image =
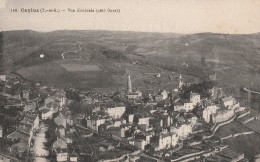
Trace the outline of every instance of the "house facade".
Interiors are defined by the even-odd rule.
[[[159,140],[159,148],[158,148],[159,150],[166,149],[171,147],[175,147],[177,145],[179,138],[177,134],[175,133],[163,133],[165,134],[161,134]]]
[[[179,125],[170,127],[170,132],[177,134],[180,139],[186,139],[189,135],[190,134],[192,133],[192,126],[189,124],[183,124]]]
[[[209,106],[203,110],[203,118],[205,121],[205,122],[209,123],[210,121],[211,116],[217,112],[218,107],[216,105],[213,105]]]
[[[165,90],[164,90],[160,93],[162,96],[163,101],[164,100],[168,98],[168,92]]]
[[[184,110],[187,112],[193,110],[194,106],[195,105],[191,102],[186,102],[188,103],[184,103]]]
[[[119,107],[107,108],[105,109],[105,113],[106,113],[114,119],[116,119],[121,118],[121,117],[124,113],[126,109],[126,107],[125,106],[121,106]]]
[[[223,105],[226,107],[227,107],[231,106],[235,104],[235,99],[231,96],[227,97],[222,98]]]
[[[200,95],[197,93],[191,93],[190,96],[190,102],[192,102],[194,106],[198,104],[199,102],[200,104]]]
[[[87,127],[89,127],[97,131],[98,131],[98,127],[102,124],[103,124],[107,121],[105,119],[97,117],[98,116],[90,116],[89,120],[88,118],[87,121]]]
[[[146,117],[142,118],[139,118],[139,120],[138,124],[143,125],[141,124],[149,126],[149,123],[150,117]]]
[[[54,113],[52,108],[50,109],[45,108],[41,110],[41,116],[43,120],[50,119],[53,117],[53,113]]]

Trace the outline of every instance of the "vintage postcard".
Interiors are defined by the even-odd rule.
[[[83,0],[0,0],[0,161],[41,162],[144,162],[217,161],[260,161],[260,13],[260,1],[254,0]]]

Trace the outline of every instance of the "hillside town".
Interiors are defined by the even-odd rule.
[[[179,78],[179,84],[169,90],[158,90],[157,92],[145,93],[132,86],[131,75],[127,75],[127,85],[124,92],[117,91],[112,94],[101,94],[94,91],[83,91],[71,88],[61,89],[44,86],[39,83],[33,83],[16,74],[1,74],[0,79],[1,92],[0,131],[0,161],[35,161],[39,160],[46,161],[68,162],[91,161],[103,161],[107,162],[118,161],[129,161],[133,162],[154,161],[248,161],[244,154],[236,151],[215,134],[220,127],[250,114],[250,109],[241,104],[236,98],[225,94],[223,90],[215,84],[216,74],[210,75],[208,79],[200,83],[185,83],[180,73]],[[256,117],[251,120],[260,120]],[[256,133],[254,131],[245,133]]]

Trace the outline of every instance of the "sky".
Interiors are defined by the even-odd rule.
[[[22,30],[26,29],[40,31],[67,30],[104,30],[154,32],[187,33],[196,33],[209,32],[218,33],[241,34],[247,34],[260,32],[260,0],[0,0],[0,31],[17,30]],[[64,12],[54,13],[27,13],[21,12],[21,9],[32,9],[38,9],[64,9]],[[68,8],[75,9],[105,9],[106,13],[67,12]],[[107,12],[107,9],[120,9],[120,13],[113,13]],[[17,9],[19,12],[11,12],[11,9]]]

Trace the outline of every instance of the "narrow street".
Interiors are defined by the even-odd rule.
[[[47,140],[45,136],[45,133],[47,130],[48,129],[45,124],[41,123],[39,126],[39,131],[34,138],[34,145],[32,149],[33,150],[34,160],[36,162],[49,162],[49,160],[45,157],[48,156],[49,156],[49,151],[45,148],[44,144]]]

